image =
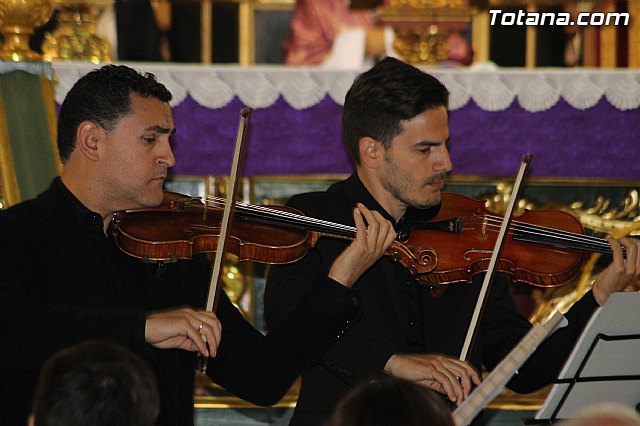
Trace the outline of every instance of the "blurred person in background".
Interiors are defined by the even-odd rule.
[[[346,0],[298,0],[290,26],[290,34],[284,45],[285,63],[289,65],[313,65],[327,68],[356,69],[369,66],[386,56],[394,56],[393,43],[395,36],[392,28],[380,25],[374,9],[352,9]],[[469,42],[460,33],[452,33],[449,37],[450,52],[448,60],[461,64],[470,64],[473,56]]]

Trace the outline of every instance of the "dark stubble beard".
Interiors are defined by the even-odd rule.
[[[441,200],[440,193],[435,194],[427,200],[417,200],[407,198],[406,194],[414,181],[410,175],[400,170],[389,156],[385,154],[384,160],[386,165],[382,182],[383,187],[398,200],[406,206],[418,209],[426,209],[439,204]],[[438,173],[422,183],[422,187],[446,179],[448,173]]]

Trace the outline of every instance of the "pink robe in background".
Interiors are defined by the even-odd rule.
[[[346,0],[299,0],[291,22],[291,32],[284,45],[285,53],[285,63],[291,65],[316,65],[321,64],[331,51],[335,39],[342,30],[352,27],[359,27],[366,28],[374,25],[373,12],[365,10],[351,11]]]
[[[348,0],[298,0],[290,26],[290,34],[284,44],[285,63],[289,65],[321,65],[330,54],[336,37],[344,30],[352,28],[366,28],[375,25],[374,15],[372,11],[349,9]],[[458,33],[452,33],[449,38],[450,51],[448,59],[463,64],[470,64],[472,59],[472,50],[467,40]]]

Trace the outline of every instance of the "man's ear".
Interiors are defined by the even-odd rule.
[[[91,121],[83,121],[78,127],[76,134],[76,149],[83,157],[96,162],[99,158],[99,144],[102,139],[104,139],[105,133],[104,129]]]
[[[362,137],[358,143],[360,157],[361,163],[364,167],[371,168],[375,168],[379,167],[380,162],[384,160],[384,148],[381,143],[370,137]]]

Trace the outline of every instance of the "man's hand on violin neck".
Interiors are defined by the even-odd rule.
[[[458,405],[468,396],[472,389],[473,384],[479,385],[481,381],[480,377],[474,367],[467,362],[439,354],[394,354],[387,362],[384,369],[385,373],[405,380],[412,381],[446,395],[450,400]]]
[[[345,286],[350,287],[377,261],[383,256],[396,237],[393,225],[378,212],[369,210],[359,202],[353,212],[356,231],[356,237],[334,262],[329,272],[329,277]]]
[[[214,312],[197,310],[187,307],[176,309],[149,313],[146,318],[145,329],[145,338],[146,342],[160,349],[176,348],[193,352],[197,351],[208,357],[215,357],[221,337],[221,324]]]
[[[640,241],[635,239],[625,238],[616,239],[612,238],[607,238],[613,253],[613,259],[610,265],[597,276],[592,289],[594,297],[600,306],[604,305],[612,293],[623,291],[628,286],[636,282],[640,279]]]

